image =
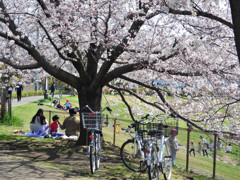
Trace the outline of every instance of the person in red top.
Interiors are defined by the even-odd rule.
[[[59,133],[59,116],[57,115],[55,115],[52,117],[53,123],[52,122],[50,126],[51,130],[50,133],[51,135]]]

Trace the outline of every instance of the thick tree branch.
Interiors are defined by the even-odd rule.
[[[48,9],[43,1],[44,0],[37,0],[37,1],[41,7],[47,18],[50,18],[51,16],[51,15],[48,10]]]
[[[27,69],[36,69],[40,67],[38,63],[31,64],[27,65],[22,65],[16,64],[10,61],[11,60],[3,57],[0,57],[0,61],[13,67],[14,68],[22,70]]]
[[[130,72],[137,70],[139,70],[144,68],[150,63],[147,61],[143,61],[139,63],[130,64],[119,67],[116,68],[107,74],[106,77],[103,78],[101,82],[102,82],[103,85],[106,85],[107,84],[112,80],[118,77],[119,77],[124,74]]]
[[[232,29],[233,29],[233,24],[230,22],[221,18],[210,13],[205,12],[198,10],[196,10],[196,15],[199,16],[205,17],[216,21],[221,23],[227,26]],[[194,14],[190,11],[188,11],[176,10],[168,6],[169,10],[169,13],[179,15],[184,15],[193,16]]]
[[[6,9],[4,3],[3,5],[3,1],[0,1],[0,7],[4,13],[3,13],[7,20],[1,21],[3,22],[7,25],[8,22],[8,27],[14,35],[19,37],[21,41],[25,43],[26,44],[31,45],[31,43],[27,36],[24,36],[22,39],[23,33],[18,31],[17,32],[17,27],[13,20],[11,18]]]

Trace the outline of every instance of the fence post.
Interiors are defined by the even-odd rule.
[[[114,126],[113,124],[114,128],[113,141],[113,145],[115,145],[115,133],[116,135],[115,129],[116,123],[116,119],[114,119]]]
[[[49,111],[49,126],[51,123],[51,111]]]
[[[188,173],[189,161],[189,145],[190,135],[191,129],[189,128],[186,130],[188,131],[187,140],[187,149],[186,153],[187,151],[186,160],[186,170]]]
[[[217,139],[216,141],[217,137],[217,134],[214,134],[214,152],[213,165],[213,179],[215,179],[216,169],[216,156],[217,150],[216,145]]]

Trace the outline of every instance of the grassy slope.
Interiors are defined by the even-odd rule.
[[[13,131],[17,129],[19,130],[22,129],[27,132],[29,129],[29,124],[33,115],[35,114],[38,108],[42,108],[48,110],[57,111],[55,108],[47,106],[38,106],[36,102],[35,102],[20,106],[13,107],[13,115],[21,119],[24,123],[23,127],[5,126],[1,126],[0,131],[0,139],[7,139],[6,135],[12,135]],[[210,173],[211,175],[212,169],[212,163],[213,165],[212,159],[197,155],[195,158],[190,158],[190,162],[189,167],[191,169],[196,169],[203,172]],[[240,170],[239,166],[234,166],[218,161],[217,164],[217,170],[216,174],[227,179],[232,179],[240,175]],[[185,168],[186,150],[180,150],[177,156],[177,164],[184,168]],[[130,137],[122,132],[116,135],[116,146],[120,146]],[[112,142],[113,136],[113,130],[108,128],[104,128],[104,140]],[[186,131],[180,131],[178,136],[179,144],[186,146],[186,142],[187,138]],[[120,112],[122,114],[125,114],[124,108],[126,108],[122,102],[110,107],[116,112]],[[78,100],[76,95],[72,97],[61,97],[61,104],[65,103],[66,99],[70,99],[74,106],[78,106]],[[234,154],[225,154],[223,150],[218,152],[218,156],[228,156],[228,158],[235,160],[239,158]],[[200,142],[199,136],[203,134],[200,133],[192,132],[190,139],[195,141],[196,145],[199,140]],[[64,111],[59,111],[60,121],[62,121],[68,114],[63,115]],[[121,126],[126,128],[129,122],[116,122],[121,124]],[[179,124],[182,127],[186,127],[186,123],[180,121]],[[123,115],[122,119],[131,119],[125,115]],[[117,96],[112,96],[111,99],[120,98]],[[209,143],[209,139],[207,135],[203,135],[205,136]],[[49,119],[49,115],[47,112],[46,115],[47,119]],[[103,101],[103,105],[105,106],[107,102]],[[232,149],[237,149],[236,147]],[[136,103],[130,102],[134,104]]]

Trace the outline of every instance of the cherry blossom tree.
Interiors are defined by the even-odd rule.
[[[240,125],[238,120],[239,114],[238,110],[239,90],[237,83],[240,73],[234,39],[233,25],[231,21],[230,5],[227,0],[200,1],[188,0],[120,0],[116,1],[112,0],[53,0],[49,1],[41,0],[0,0],[1,11],[0,18],[0,34],[1,50],[0,61],[9,65],[14,69],[19,69],[28,71],[32,69],[41,68],[47,73],[77,89],[80,108],[87,105],[98,112],[101,108],[102,92],[104,87],[110,88],[119,94],[126,105],[127,113],[134,119],[144,111],[130,105],[124,94],[131,94],[130,98],[136,98],[140,104],[153,113],[163,112],[168,114],[173,113],[183,120],[204,131],[231,133],[239,133]],[[85,144],[86,134],[81,123],[81,133],[78,144]],[[164,89],[157,85],[157,81],[163,81],[168,84]],[[136,90],[139,86],[146,87],[142,90]],[[111,103],[116,104],[115,100],[108,99]],[[154,100],[147,97],[150,93]],[[117,116],[117,111],[113,113]]]

